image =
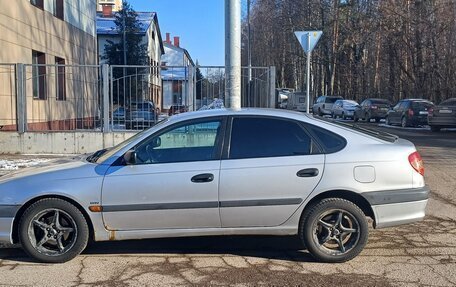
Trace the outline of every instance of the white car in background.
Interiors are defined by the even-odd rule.
[[[318,115],[318,116],[331,115],[332,111],[332,107],[334,103],[338,100],[343,100],[343,98],[342,97],[334,96],[321,96],[319,97],[318,97],[315,103],[312,108],[312,113]]]

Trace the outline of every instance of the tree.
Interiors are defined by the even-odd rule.
[[[142,24],[138,19],[138,15],[128,2],[124,0],[122,9],[115,14],[115,20],[116,30],[118,34],[119,41],[115,41],[107,40],[108,44],[105,45],[105,54],[103,58],[107,60],[109,65],[147,65],[149,61],[147,53],[147,44],[143,43],[143,33],[141,28]]]
[[[107,40],[105,47],[105,54],[103,57],[109,65],[127,65],[144,66],[149,65],[149,60],[147,48],[147,44],[143,43],[143,39],[145,33],[142,29],[142,24],[138,19],[138,15],[128,2],[124,0],[122,9],[114,15],[118,41]],[[149,81],[150,69],[146,68],[131,68],[124,67],[113,69],[114,89],[116,95],[113,100],[114,104],[118,104],[123,105],[128,104],[132,101],[139,101],[143,100],[147,93],[144,93],[145,87]]]

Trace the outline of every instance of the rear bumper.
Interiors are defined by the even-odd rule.
[[[368,192],[362,194],[371,205],[375,218],[374,228],[383,228],[410,223],[422,220],[425,215],[425,209],[428,201],[430,189],[426,186],[425,187],[419,188],[395,190]]]
[[[453,117],[444,117],[441,116],[437,117],[429,117],[428,119],[429,125],[445,127],[456,127],[456,117],[452,116]]]

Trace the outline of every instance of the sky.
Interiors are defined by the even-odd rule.
[[[175,36],[180,36],[180,46],[188,50],[195,63],[198,59],[199,64],[203,66],[224,65],[225,61],[224,56],[225,35],[224,28],[224,0],[128,0],[135,11],[157,12],[163,42],[166,38],[166,32],[171,33],[171,40]]]

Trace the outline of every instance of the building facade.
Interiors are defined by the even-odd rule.
[[[98,74],[98,70],[93,68],[87,69],[81,68],[76,72],[63,65],[97,65],[96,19],[96,0],[19,0],[15,1],[0,1],[0,23],[2,27],[0,35],[0,63],[24,63],[24,89],[27,101],[26,106],[27,119],[30,129],[44,130],[56,125],[68,124],[77,129],[76,122],[82,122],[96,116],[97,90],[89,88],[81,92],[80,83],[87,81],[84,86],[91,86],[91,82],[96,81]],[[4,78],[3,72],[0,81],[0,104],[3,108],[0,124],[3,130],[15,129],[16,105],[12,100],[15,95],[15,82]]]
[[[166,33],[166,39],[164,43],[165,54],[161,57],[161,75],[163,83],[163,109],[168,110],[173,105],[183,105],[190,108],[194,105],[193,92],[193,74],[195,65],[188,51],[180,46],[180,38],[175,36],[172,43],[170,33]]]

